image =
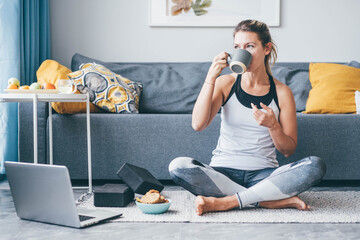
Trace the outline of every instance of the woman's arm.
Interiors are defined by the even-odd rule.
[[[280,109],[279,121],[277,121],[273,112],[271,108],[267,107],[265,104],[261,104],[261,107],[266,110],[266,113],[262,112],[253,104],[254,116],[260,125],[268,127],[271,136],[273,140],[274,144],[278,151],[285,155],[285,157],[288,157],[294,153],[297,145],[297,125],[296,110],[295,101],[292,93],[289,87],[283,84],[279,84],[277,88],[278,97],[279,101]]]
[[[205,129],[211,122],[219,110],[222,104],[223,100],[223,93],[222,89],[223,83],[223,79],[227,77],[223,76],[218,77],[223,69],[228,66],[226,59],[227,59],[227,52],[222,52],[214,58],[214,60],[208,72],[207,76],[194,106],[192,116],[192,125],[193,129],[197,131],[201,131]]]

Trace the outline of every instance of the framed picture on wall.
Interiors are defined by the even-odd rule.
[[[154,27],[158,26],[177,27],[233,27],[242,20],[249,19],[255,19],[264,22],[269,26],[280,26],[280,0],[149,0],[149,25]]]

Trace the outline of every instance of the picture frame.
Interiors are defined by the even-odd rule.
[[[261,21],[265,23],[270,27],[280,26],[280,0],[176,0],[149,0],[149,26],[154,27],[233,27],[242,20],[253,19]]]

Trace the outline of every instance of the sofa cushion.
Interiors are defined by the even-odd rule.
[[[139,96],[141,91],[141,84],[135,83],[125,78],[118,74],[116,74],[103,66],[95,63],[88,63],[80,66],[80,70],[68,74],[68,77],[73,80],[79,91],[83,93],[89,93],[90,97],[90,101],[106,111],[118,113],[138,113]]]
[[[309,69],[310,81],[312,86],[306,106],[306,110],[305,113],[331,113],[335,114],[344,113],[356,113],[355,96],[355,91],[360,89],[360,69],[344,65],[329,63],[310,63],[310,71]]]
[[[360,163],[359,165],[360,148],[358,148],[359,136],[360,117],[355,114],[311,114],[297,113],[298,133],[298,144],[295,153],[289,157],[286,157],[280,153],[277,154],[277,159],[280,165],[287,164],[309,156],[317,156],[323,159],[326,163],[327,170],[324,179],[327,180],[360,180]]]
[[[18,144],[19,148],[18,152],[19,156],[19,161],[24,162],[34,162],[34,146],[33,123],[33,102],[18,102]],[[37,124],[38,158],[38,163],[48,163],[47,160],[46,154],[48,151],[47,145],[48,141],[48,137],[46,136],[48,117],[48,103],[42,102],[37,102]],[[3,136],[0,137],[3,139]]]
[[[220,114],[216,115],[212,122],[204,131],[198,132],[193,130],[191,126],[191,114],[123,114],[97,113],[91,115],[91,135],[96,137],[92,139],[92,157],[93,179],[105,179],[120,180],[116,173],[122,165],[127,162],[146,169],[158,179],[171,179],[168,170],[168,166],[172,159],[181,156],[193,157],[199,161],[207,164],[211,161],[212,151],[216,146],[219,134],[220,120]],[[53,125],[62,131],[53,131],[54,143],[54,164],[69,166],[70,175],[72,179],[87,179],[87,155],[86,132],[86,114],[63,115],[55,114],[53,118]]]
[[[305,110],[306,104],[308,98],[309,92],[311,89],[311,84],[309,80],[309,74],[308,70],[304,69],[298,69],[289,67],[281,66],[275,66],[271,69],[274,77],[275,78],[290,87],[293,93],[295,99],[296,107],[296,112],[300,112]]]
[[[42,85],[46,83],[53,83],[57,88],[57,83],[58,79],[67,79],[67,74],[71,73],[71,70],[67,68],[59,63],[53,60],[45,60],[40,66],[36,73],[38,82]],[[86,113],[86,103],[80,102],[53,102],[52,105],[53,109],[58,113],[65,114]],[[93,104],[91,102],[90,107],[90,112],[102,112],[102,110],[98,108]],[[80,93],[79,91],[76,91],[76,95]]]
[[[74,71],[78,70],[80,65],[84,63],[93,62],[103,65],[112,71],[136,82],[141,82],[143,85],[143,90],[140,99],[140,104],[139,109],[140,113],[191,113],[198,95],[200,91],[208,70],[211,64],[210,62],[202,63],[108,63],[83,56],[79,54],[75,54],[72,59],[71,69]]]
[[[352,61],[348,64],[347,65],[352,67],[359,68],[360,68],[360,63],[356,61],[352,60],[354,61]]]

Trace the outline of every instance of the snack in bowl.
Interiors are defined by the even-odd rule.
[[[140,200],[138,197],[136,198],[137,202],[148,204],[152,204],[165,203],[169,201],[165,199],[165,197],[160,195],[159,191],[155,190],[151,189],[153,190],[149,190]]]
[[[143,213],[152,214],[158,214],[166,212],[169,208],[171,204],[171,200],[170,199],[166,199],[165,197],[160,195],[160,193],[156,190],[149,190],[141,199],[137,197],[135,203],[136,201],[136,204],[140,209]]]

